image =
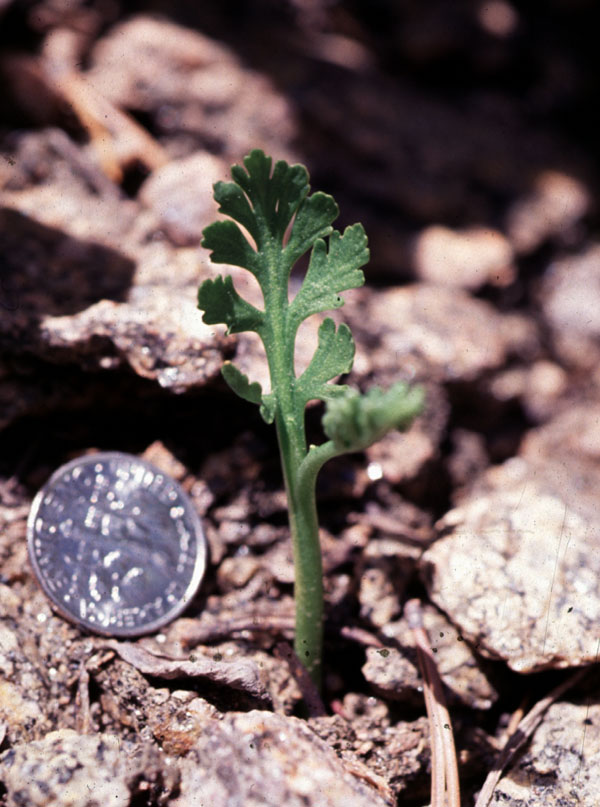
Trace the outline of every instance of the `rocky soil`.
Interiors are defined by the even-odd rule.
[[[531,737],[508,760],[490,798],[509,807],[597,804],[600,745],[600,694],[595,677],[600,644],[600,513],[600,252],[598,208],[596,4],[551,2],[536,13],[525,3],[305,0],[184,3],[63,0],[3,0],[0,8],[0,295],[0,805],[224,807],[429,805],[431,741],[415,638],[404,605],[418,598],[455,733],[463,805],[473,805],[519,719],[562,683],[562,691],[538,718]],[[332,193],[342,209],[339,227],[362,220],[373,252],[365,287],[345,294],[346,304],[334,317],[351,325],[358,347],[350,383],[362,389],[405,379],[424,385],[428,406],[410,430],[324,468],[318,484],[327,605],[323,703],[307,689],[293,656],[293,570],[275,436],[253,407],[230,394],[219,374],[225,358],[268,387],[261,346],[244,333],[234,338],[203,322],[195,301],[198,285],[217,271],[200,245],[202,229],[217,215],[210,188],[253,147],[308,166],[314,187]],[[90,636],[54,613],[27,563],[26,520],[33,496],[59,464],[98,449],[133,452],[153,462],[181,482],[204,520],[211,562],[200,592],[187,611],[159,634],[128,642]],[[299,368],[313,353],[317,322],[303,330],[296,356]],[[257,293],[242,270],[232,269],[237,289],[252,301]],[[320,440],[318,406],[307,412],[311,440]],[[574,670],[593,668],[568,687]]]

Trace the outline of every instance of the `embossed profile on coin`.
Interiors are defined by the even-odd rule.
[[[58,611],[66,618],[100,634],[115,636],[134,636],[154,631],[181,613],[196,593],[204,573],[206,562],[206,541],[200,520],[190,500],[178,484],[158,468],[132,455],[118,452],[105,452],[79,458],[59,468],[34,498],[28,521],[28,548],[30,560],[40,584]]]

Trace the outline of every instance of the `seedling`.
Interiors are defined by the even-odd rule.
[[[370,259],[363,225],[354,223],[341,234],[331,227],[339,212],[333,197],[319,191],[310,195],[309,176],[304,166],[278,161],[272,170],[272,160],[259,150],[253,150],[240,166],[232,166],[233,183],[217,182],[213,192],[220,211],[234,220],[217,221],[203,230],[203,246],[211,250],[212,262],[244,267],[254,275],[262,292],[265,310],[260,310],[238,295],[230,275],[204,281],[199,291],[199,308],[204,311],[203,321],[208,324],[225,324],[230,334],[254,330],[264,345],[270,373],[271,389],[267,394],[229,361],[221,369],[226,382],[242,398],[260,406],[260,413],[267,423],[275,422],[288,502],[295,571],[295,599],[296,617],[295,650],[318,685],[321,672],[323,625],[323,580],[315,493],[318,471],[327,460],[345,453],[365,449],[392,428],[406,429],[423,407],[423,391],[399,381],[386,392],[376,387],[363,395],[345,385],[328,383],[352,369],[355,347],[349,327],[326,317],[319,327],[317,348],[307,368],[297,378],[293,353],[299,325],[309,316],[344,305],[339,293],[364,284],[362,268]],[[307,447],[304,416],[308,401],[320,399],[326,404],[322,425],[328,441]],[[301,287],[291,301],[287,294],[292,266],[311,249],[310,260]],[[254,242],[253,246],[235,222],[241,224]]]

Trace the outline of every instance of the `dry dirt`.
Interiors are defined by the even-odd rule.
[[[453,718],[464,807],[473,803],[517,719],[577,668],[596,665],[599,645],[600,289],[597,147],[597,12],[591,0],[546,3],[541,13],[522,3],[305,0],[183,3],[64,0],[0,1],[0,471],[0,804],[9,807],[116,807],[428,805],[431,769],[430,739],[414,637],[403,611],[406,600],[417,597]],[[217,271],[200,245],[202,229],[216,217],[210,188],[253,148],[308,166],[314,188],[333,193],[342,211],[338,226],[363,221],[373,254],[364,288],[350,292],[335,318],[351,325],[358,348],[350,383],[360,388],[410,379],[425,386],[428,405],[411,430],[325,467],[318,481],[327,610],[323,704],[307,689],[293,657],[293,567],[275,437],[252,406],[232,396],[220,378],[222,361],[231,358],[254,380],[267,380],[260,344],[204,324],[195,302],[198,285]],[[128,643],[90,636],[53,613],[28,564],[25,541],[28,509],[35,492],[62,462],[96,449],[127,451],[149,459],[181,482],[205,523],[212,559],[200,593],[184,615],[155,636]],[[500,779],[491,802],[516,807],[597,804],[600,745],[599,693],[593,672],[559,698]],[[301,332],[296,363],[306,363],[315,344],[316,323]],[[232,269],[237,288],[251,301],[257,294],[242,270]],[[320,440],[318,407],[307,412],[311,440]]]

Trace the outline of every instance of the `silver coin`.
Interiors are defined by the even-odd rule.
[[[34,498],[29,516],[27,533],[29,557],[39,582],[56,609],[66,618],[96,633],[113,636],[135,636],[155,631],[181,613],[195,595],[204,574],[207,550],[201,522],[188,497],[175,481],[159,469],[133,455],[117,452],[103,452],[79,458],[60,467]]]

